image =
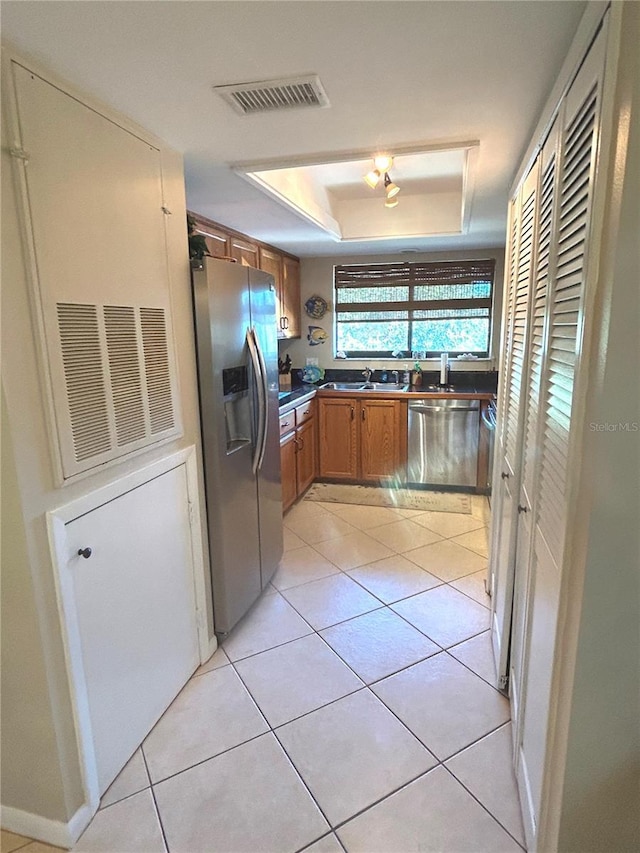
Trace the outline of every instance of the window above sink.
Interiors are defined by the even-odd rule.
[[[338,265],[334,268],[335,324],[335,350],[352,359],[394,357],[399,351],[409,358],[412,351],[422,351],[427,358],[447,352],[454,356],[469,354],[477,358],[489,357],[495,266],[493,258],[473,261],[407,262],[371,264]]]

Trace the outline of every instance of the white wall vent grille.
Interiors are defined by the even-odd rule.
[[[66,411],[59,410],[60,434],[64,473],[68,477],[178,433],[175,411],[176,390],[165,308],[62,303],[56,305],[66,397]]]
[[[172,428],[174,424],[172,393],[169,368],[169,359],[167,335],[164,310],[159,308],[140,308],[145,370],[150,416],[151,433],[156,434]]]
[[[58,319],[72,438],[76,461],[81,461],[109,450],[111,446],[111,438],[99,332],[97,307],[93,305],[80,305],[58,304]]]
[[[241,83],[212,87],[240,116],[296,108],[319,108],[331,106],[326,93],[317,75],[309,75],[299,77]]]
[[[129,306],[104,306],[104,314],[109,366],[115,418],[117,445],[123,446],[144,437],[146,432],[141,376],[138,354],[135,314],[134,308]]]

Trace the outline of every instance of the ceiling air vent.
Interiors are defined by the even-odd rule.
[[[313,107],[317,108],[330,106],[328,98],[317,75],[309,75],[300,77],[242,83],[220,86],[214,86],[214,90],[241,115],[249,115],[277,110],[306,107]]]

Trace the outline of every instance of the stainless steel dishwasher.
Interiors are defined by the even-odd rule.
[[[478,442],[480,422],[480,400],[439,399],[427,400],[423,399],[408,402],[408,484],[421,484],[476,487],[477,480]]]

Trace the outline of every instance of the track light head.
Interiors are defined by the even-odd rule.
[[[393,156],[386,154],[377,155],[374,159],[374,163],[377,170],[382,174],[386,172],[390,169],[393,164]]]
[[[398,186],[393,183],[388,174],[385,171],[384,180],[384,186],[386,194],[388,199],[392,198],[398,194],[400,190]]]
[[[370,188],[375,189],[379,182],[381,176],[381,172],[377,169],[372,169],[363,178]]]

